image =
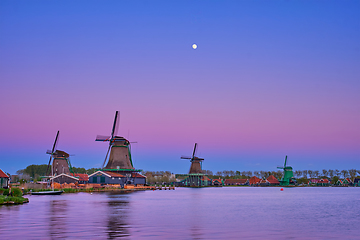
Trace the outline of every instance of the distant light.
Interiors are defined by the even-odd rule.
[[[193,49],[197,49],[197,45],[195,44],[193,44],[192,47]]]

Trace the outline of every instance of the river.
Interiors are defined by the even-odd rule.
[[[360,188],[349,187],[345,188],[326,187],[284,188],[284,192],[277,187],[219,187],[194,189],[188,188],[178,188],[174,190],[158,191],[142,191],[124,194],[116,193],[80,193],[64,194],[57,196],[27,196],[30,200],[29,204],[10,206],[0,206],[0,239],[114,239],[118,238],[129,239],[305,239],[360,239]]]

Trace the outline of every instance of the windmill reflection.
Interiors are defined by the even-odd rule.
[[[128,196],[127,196],[123,194],[113,194],[109,193],[108,198],[109,198],[108,203],[108,223],[107,228],[108,238],[111,239],[122,237],[126,237],[130,236],[129,225],[127,221],[129,216],[129,203]]]
[[[67,228],[66,224],[67,214],[67,208],[68,208],[66,200],[52,200],[54,201],[50,201],[50,212],[49,217],[50,215],[49,224],[49,236],[52,238],[66,238]]]

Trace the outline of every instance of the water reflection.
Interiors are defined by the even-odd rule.
[[[129,200],[127,195],[119,194],[108,194],[108,203],[107,201],[108,209],[107,232],[109,239],[113,239],[121,237],[126,237],[130,236],[128,219],[129,209]]]
[[[63,238],[67,237],[67,225],[66,227],[67,221],[67,217],[69,214],[71,218],[71,215],[67,211],[68,206],[68,202],[65,200],[52,200],[51,202],[50,200],[49,212],[48,217],[49,215],[49,226],[48,231],[49,231],[48,235],[52,238]]]

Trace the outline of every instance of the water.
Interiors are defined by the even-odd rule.
[[[87,193],[65,194],[58,196],[28,196],[31,203],[15,206],[0,206],[0,239],[55,239],[59,238],[76,239],[113,239],[117,238],[132,239],[308,239],[360,239],[360,188],[285,188],[282,192],[279,188],[231,187],[205,188],[199,189],[179,188],[169,191],[144,191],[127,194],[101,193]]]

